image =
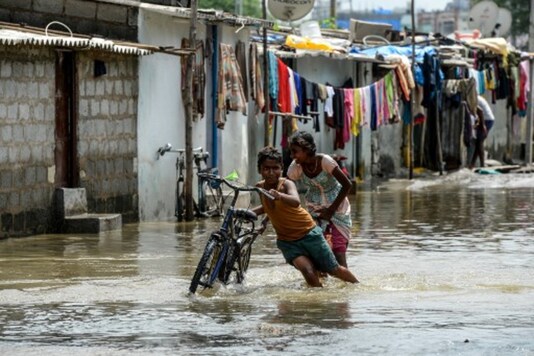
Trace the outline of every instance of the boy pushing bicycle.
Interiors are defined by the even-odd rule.
[[[259,152],[257,163],[259,172],[263,179],[255,185],[266,190],[276,198],[272,201],[262,196],[260,197],[262,205],[252,209],[258,215],[266,213],[267,217],[263,222],[263,230],[270,219],[277,236],[277,247],[281,250],[286,261],[300,271],[308,284],[313,287],[323,287],[317,272],[325,272],[344,281],[358,283],[357,278],[346,268],[338,264],[334,255],[323,236],[322,229],[315,222],[311,215],[300,204],[300,200],[296,186],[292,181],[281,177],[283,167],[282,156],[275,147],[265,147]]]

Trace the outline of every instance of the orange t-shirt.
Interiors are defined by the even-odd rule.
[[[262,205],[273,226],[279,240],[288,241],[294,241],[302,238],[315,227],[316,223],[306,209],[301,206],[293,207],[280,200],[270,201],[266,197],[262,195],[261,198]],[[277,189],[279,192],[285,181],[285,178],[280,178]]]

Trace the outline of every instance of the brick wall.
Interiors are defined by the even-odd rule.
[[[91,53],[80,53],[77,60],[79,90],[78,151],[80,159],[80,183],[87,191],[89,211],[103,213],[122,213],[125,222],[138,220],[137,173],[137,109],[138,87],[138,57]],[[95,58],[105,63],[107,74],[97,77],[93,75]]]
[[[55,101],[54,94],[55,62],[53,50],[46,48],[34,48],[6,47],[0,46],[0,238],[25,234],[35,234],[45,232],[51,216],[51,207],[53,193],[54,163]]]
[[[0,0],[0,21],[10,22],[44,28],[53,21],[58,21],[65,24],[75,33],[94,35],[114,39],[137,41],[137,22],[138,12],[137,8],[83,0]],[[50,30],[66,30],[63,26],[56,24],[50,26]]]
[[[55,65],[56,57],[54,49],[46,47],[20,47],[0,46],[0,238],[31,235],[55,231],[53,197],[55,186]],[[122,213],[124,222],[138,221],[137,147],[138,57],[96,52],[77,52],[76,57],[78,80],[78,155],[80,166],[80,186],[86,188],[89,211],[97,213]],[[94,71],[95,58],[105,63],[107,74],[95,78]]]

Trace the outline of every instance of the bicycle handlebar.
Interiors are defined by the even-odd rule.
[[[235,191],[255,191],[264,195],[271,200],[275,200],[275,197],[266,190],[262,188],[258,187],[248,186],[238,186],[232,183],[228,180],[218,175],[208,173],[200,172],[196,174],[199,176],[206,179],[224,183]]]
[[[171,144],[167,143],[166,145],[158,148],[157,152],[158,152],[160,156],[162,156],[167,152],[171,152],[183,154],[187,150],[183,149],[173,149]],[[202,147],[192,148],[193,153],[200,153],[204,152]],[[208,154],[210,153],[206,152],[204,153],[210,155]]]

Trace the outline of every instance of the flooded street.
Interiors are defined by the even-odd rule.
[[[420,355],[425,354],[456,355],[534,355],[534,176],[505,174],[487,176],[461,171],[442,177],[413,181],[392,180],[371,191],[360,191],[353,200],[354,236],[348,251],[349,266],[362,283],[349,285],[328,277],[322,290],[307,288],[298,272],[285,263],[275,245],[273,231],[269,230],[256,242],[246,283],[240,286],[219,287],[192,297],[187,294],[190,281],[210,230],[218,226],[217,220],[188,223],[161,222],[124,225],[123,230],[95,235],[43,235],[17,239],[0,240],[0,355],[248,355],[252,353],[313,355],[324,354]]]

